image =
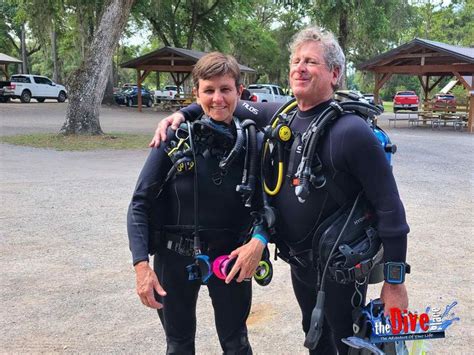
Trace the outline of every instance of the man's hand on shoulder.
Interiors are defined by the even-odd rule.
[[[167,134],[167,130],[170,125],[173,130],[177,130],[179,126],[185,119],[181,112],[178,111],[160,121],[155,131],[154,136],[149,144],[149,147],[153,147],[158,148],[162,142],[166,141]]]

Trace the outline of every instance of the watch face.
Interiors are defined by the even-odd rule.
[[[397,265],[391,265],[389,268],[388,272],[389,276],[388,274],[390,280],[400,280],[402,275],[401,275],[402,273],[401,266]]]

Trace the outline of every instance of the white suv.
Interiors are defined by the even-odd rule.
[[[19,98],[24,103],[29,103],[33,97],[39,102],[44,102],[46,98],[55,99],[59,102],[64,102],[67,98],[67,92],[64,86],[55,83],[46,77],[37,75],[19,74],[11,75],[10,81],[10,85],[4,87],[4,96],[8,96],[12,98]]]

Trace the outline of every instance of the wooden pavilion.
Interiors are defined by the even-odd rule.
[[[0,53],[0,70],[5,76],[6,80],[9,80],[9,76],[8,67],[9,64],[20,64],[23,62],[20,60],[2,53]]]
[[[141,85],[147,76],[153,71],[160,72],[170,72],[176,86],[180,87],[190,75],[196,62],[207,53],[193,50],[167,46],[142,56],[121,64],[122,68],[132,68],[136,69],[137,73],[138,99],[138,109],[142,112]],[[242,73],[256,73],[255,69],[239,64],[240,69]]]
[[[419,78],[424,94],[424,101],[427,102],[431,90],[445,77],[456,77],[468,92],[468,132],[473,133],[474,107],[474,85],[473,81],[474,73],[474,48],[456,46],[438,42],[416,38],[410,42],[375,57],[358,65],[357,69],[364,71],[375,72],[375,79],[374,98],[377,103],[379,95],[379,91],[382,87],[390,78],[394,74],[415,75]],[[429,81],[433,78],[433,82]]]

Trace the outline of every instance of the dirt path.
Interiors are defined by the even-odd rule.
[[[146,149],[137,151],[60,152],[1,144],[0,149],[0,245],[1,290],[0,347],[2,353],[165,353],[164,335],[155,312],[143,307],[134,292],[134,276],[130,263],[125,224],[126,211],[137,176],[148,153]],[[407,281],[410,292],[411,309],[420,311],[429,305],[443,307],[454,300],[459,302],[454,311],[462,320],[447,330],[447,339],[430,341],[434,354],[468,354],[473,340],[472,298],[473,272],[472,266],[474,221],[473,137],[465,133],[442,130],[397,128],[391,130],[390,136],[400,149],[394,159],[394,169],[411,228],[408,258],[413,270]],[[275,265],[275,279],[266,289],[254,284],[254,299],[252,313],[249,323],[250,339],[256,354],[305,354],[298,308],[291,290],[288,266],[279,260]],[[65,106],[51,102],[46,104],[16,104],[0,105],[0,135],[38,131],[56,131],[63,121]],[[156,122],[164,116],[151,111],[141,114],[127,108],[104,108],[101,117],[102,128],[107,131],[153,132]],[[219,354],[220,350],[213,323],[212,309],[205,289],[202,290],[198,308],[197,351],[201,354]],[[376,295],[377,289],[372,287],[371,294]]]

